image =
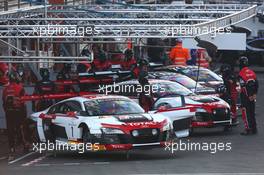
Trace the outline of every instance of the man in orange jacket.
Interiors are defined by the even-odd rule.
[[[181,65],[185,66],[188,59],[189,60],[191,58],[189,50],[187,48],[183,48],[182,46],[182,42],[181,40],[177,40],[176,45],[170,52],[170,55],[169,56],[172,64],[177,65]]]

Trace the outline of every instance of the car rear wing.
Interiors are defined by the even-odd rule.
[[[79,73],[77,78],[70,80],[58,80],[54,81],[55,85],[71,85],[88,84],[94,84],[92,85],[99,84],[109,84],[114,82],[118,80],[119,81],[126,79],[131,77],[131,71],[97,71],[99,72],[89,73]]]
[[[94,95],[96,93],[88,92],[80,92],[78,93],[74,92],[71,92],[67,93],[59,93],[55,94],[39,95],[26,95],[21,97],[20,99],[23,101],[27,101],[44,100],[50,100],[55,99],[53,100],[59,99],[57,100],[61,99],[65,99],[79,96]]]
[[[132,72],[130,71],[126,71],[119,70],[115,71],[99,71],[91,73],[79,73],[79,77],[95,77],[93,78],[104,76],[111,76],[118,75],[116,76],[124,75],[128,75]]]
[[[105,84],[109,83],[113,83],[113,79],[111,78],[98,79],[92,78],[88,78],[86,79],[70,80],[59,80],[55,81],[55,84],[58,85],[68,85],[83,84],[96,84],[107,83]]]

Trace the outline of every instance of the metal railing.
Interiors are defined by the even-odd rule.
[[[217,4],[221,4],[219,3],[224,4],[229,4],[233,3],[237,4],[241,3],[239,4],[245,4],[258,5],[263,4],[263,0],[204,0],[204,3],[208,3],[213,4],[211,3]]]
[[[0,11],[6,11],[10,10],[19,9],[26,7],[29,7],[35,5],[44,5],[44,1],[36,2],[38,1],[30,0],[0,0]],[[65,0],[64,4],[62,5],[78,5],[91,4],[95,1],[93,0]]]
[[[1,0],[0,3],[0,11],[6,11],[15,9],[19,9],[25,7],[31,6],[32,5],[28,2],[20,0]]]

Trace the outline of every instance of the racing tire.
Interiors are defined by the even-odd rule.
[[[189,128],[189,136],[193,136],[194,132],[194,128],[190,127],[192,128]]]
[[[82,135],[82,139],[84,143],[91,143],[92,139],[90,132],[88,128],[89,127],[83,127]]]
[[[51,119],[44,119],[42,124],[44,131],[45,138],[47,142],[49,141],[53,143],[55,143],[56,139],[56,136],[55,138],[54,133],[52,129],[53,125]]]
[[[125,152],[126,156],[126,160],[129,160],[131,156],[130,153],[130,151],[127,151]]]
[[[32,133],[32,135],[31,139],[33,143],[40,143],[40,139],[38,133],[37,127],[32,127],[34,128],[30,128]]]
[[[29,137],[30,137],[29,139],[31,140],[28,140],[32,143],[40,143],[40,138],[38,132],[37,126],[37,122],[36,122],[32,120],[28,120],[27,122],[29,130],[28,132],[30,132],[27,134],[31,133]]]
[[[232,128],[230,125],[226,125],[225,127],[224,125],[223,132],[229,132],[233,129]]]

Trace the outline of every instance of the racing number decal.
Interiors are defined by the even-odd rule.
[[[71,126],[72,136],[73,139],[73,126]]]

